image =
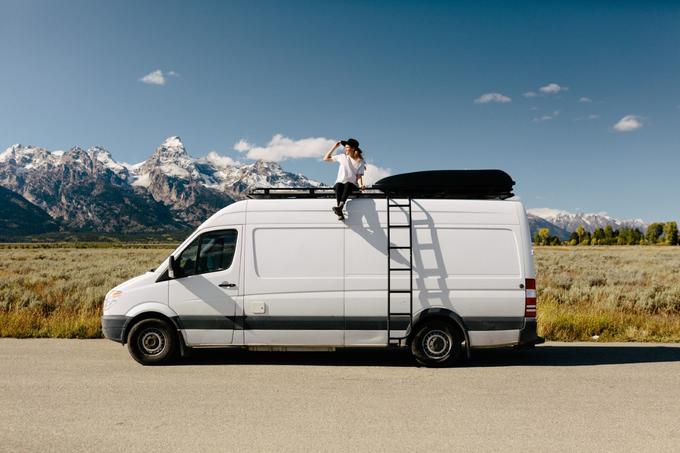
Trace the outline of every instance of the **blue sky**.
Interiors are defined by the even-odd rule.
[[[120,161],[137,162],[146,158],[168,135],[180,135],[191,154],[201,156],[211,150],[244,161],[249,154],[233,150],[241,139],[265,154],[275,133],[296,140],[358,138],[369,162],[394,173],[439,168],[502,168],[517,180],[516,191],[529,207],[548,207],[591,212],[605,211],[617,217],[641,217],[648,221],[680,218],[678,206],[680,151],[680,2],[322,2],[26,1],[0,1],[0,149],[17,142],[55,149],[102,144]],[[293,151],[282,164],[287,169],[332,183],[336,169],[314,158],[297,158]],[[164,85],[143,83],[140,79],[160,69]]]

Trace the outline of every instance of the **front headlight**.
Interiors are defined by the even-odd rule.
[[[115,291],[111,291],[106,295],[105,299],[104,308],[105,311],[109,309],[113,303],[114,302],[123,294],[123,292],[119,290],[113,290]]]

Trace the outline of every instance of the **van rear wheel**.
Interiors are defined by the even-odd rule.
[[[166,322],[160,319],[144,319],[137,323],[130,329],[127,340],[129,352],[136,361],[144,365],[160,365],[169,363],[174,359],[177,346],[176,337],[170,325]]]
[[[432,367],[440,367],[451,366],[460,362],[463,356],[463,337],[461,332],[445,321],[437,320],[426,321],[417,331],[411,343],[411,351],[418,363],[425,366]]]

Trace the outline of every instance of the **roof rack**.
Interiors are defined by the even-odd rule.
[[[296,188],[275,187],[271,188],[253,188],[247,193],[247,197],[253,199],[272,199],[295,198],[335,198],[335,193],[332,187],[302,187]],[[385,198],[385,193],[379,190],[373,189],[369,187],[363,192],[356,192],[351,195],[354,198]]]
[[[508,174],[500,170],[435,170],[401,174],[390,176],[377,181],[374,185],[361,192],[355,192],[350,196],[354,198],[372,198],[399,197],[424,198],[470,199],[501,200],[514,196],[512,189],[515,183]],[[247,198],[260,199],[313,198],[335,198],[335,193],[331,187],[310,187],[294,188],[276,187],[274,188],[254,188],[247,194]]]

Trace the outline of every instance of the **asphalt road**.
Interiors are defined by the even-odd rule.
[[[26,340],[0,339],[0,451],[418,451],[485,450],[596,451],[677,451],[680,446],[680,345],[548,343],[533,350],[484,350],[461,368],[431,369],[415,367],[407,354],[396,351],[347,351],[332,353],[272,353],[233,351],[207,352],[177,366],[143,367],[134,362],[123,347],[105,340]]]

